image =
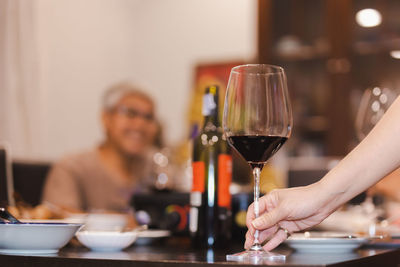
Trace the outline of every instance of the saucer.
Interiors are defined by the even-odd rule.
[[[286,240],[285,243],[298,252],[303,253],[347,253],[351,252],[355,249],[368,242],[369,240],[368,238],[358,237],[347,235],[327,236],[317,235],[294,234]]]

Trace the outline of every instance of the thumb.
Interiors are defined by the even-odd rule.
[[[284,210],[279,206],[274,209],[270,211],[265,213],[254,220],[252,221],[252,225],[253,225],[255,229],[260,230],[266,229],[271,227],[275,225],[286,217],[286,212],[282,211]]]

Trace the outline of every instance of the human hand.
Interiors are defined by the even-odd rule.
[[[269,238],[271,239],[264,245],[264,249],[268,251],[276,247],[287,238],[287,234],[309,228],[318,224],[330,214],[333,212],[335,205],[328,205],[330,199],[316,184],[305,187],[302,187],[274,190],[259,199],[260,216],[255,221],[254,206],[252,203],[248,209],[246,221],[248,229],[246,236],[245,248],[248,249],[253,243],[255,230],[259,230],[259,240],[262,243]]]

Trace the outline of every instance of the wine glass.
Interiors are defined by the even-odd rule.
[[[248,163],[252,168],[254,179],[254,211],[256,219],[259,215],[260,173],[263,167],[269,158],[276,153],[290,136],[292,128],[292,112],[288,93],[285,73],[282,67],[263,64],[248,64],[234,67],[231,71],[226,93],[223,117],[223,123],[224,133],[229,143]],[[284,261],[286,256],[266,251],[261,247],[262,240],[259,240],[259,232],[255,230],[254,243],[250,249],[246,251],[231,255],[227,255],[227,260],[238,261],[262,262],[265,261]]]

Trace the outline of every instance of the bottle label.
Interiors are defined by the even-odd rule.
[[[202,203],[202,193],[200,192],[195,191],[190,193],[190,202],[191,206],[193,206],[200,207]]]
[[[190,208],[189,219],[189,228],[190,232],[194,233],[197,232],[198,226],[198,208],[194,207],[192,207]]]
[[[232,159],[231,155],[225,154],[220,154],[218,157],[218,206],[223,207],[225,207],[229,209],[231,208],[231,195],[229,190],[232,178]]]
[[[203,101],[202,114],[203,116],[207,116],[211,115],[212,110],[216,108],[217,106],[214,100],[214,96],[211,94],[205,94],[203,97]]]
[[[199,192],[204,193],[205,189],[205,163],[201,161],[197,161],[192,163],[193,177],[192,193],[193,192]]]

